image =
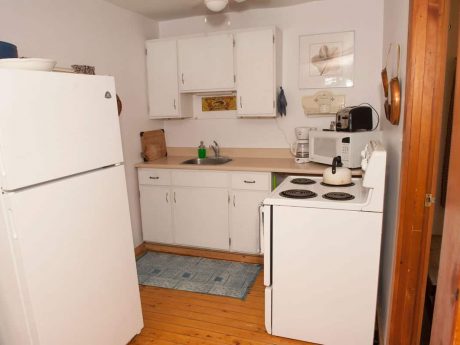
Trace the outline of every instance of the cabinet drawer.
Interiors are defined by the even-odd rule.
[[[202,187],[228,188],[228,173],[222,172],[198,171],[192,171],[174,170],[172,173],[172,184],[175,186]]]
[[[143,185],[142,184],[167,186],[171,184],[171,173],[169,170],[155,169],[139,169],[138,174],[139,180],[139,184]]]
[[[231,185],[232,189],[255,190],[266,191],[270,191],[270,173],[233,173],[231,179]]]

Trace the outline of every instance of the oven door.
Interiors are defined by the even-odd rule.
[[[341,147],[342,145],[341,138],[330,136],[312,135],[309,141],[310,160],[314,162],[331,165],[334,157],[341,154]]]

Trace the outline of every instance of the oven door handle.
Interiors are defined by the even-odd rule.
[[[269,287],[272,283],[272,239],[271,218],[272,206],[264,205],[261,207],[262,211],[262,216],[261,227],[262,231],[261,246],[263,251],[264,259],[264,285]]]
[[[261,204],[259,204],[259,246],[259,254],[264,254],[264,214],[263,210],[264,206],[261,202]]]

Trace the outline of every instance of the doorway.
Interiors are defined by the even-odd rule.
[[[434,206],[434,215],[429,256],[424,311],[421,338],[421,345],[426,345],[430,344],[431,331],[438,281],[439,266],[441,253],[441,247],[443,238],[444,216],[445,212],[448,181],[449,162],[449,158],[451,151],[451,144],[454,102],[456,75],[458,40],[458,0],[450,0],[449,30],[448,34],[446,64],[442,117],[441,124],[440,143],[437,186],[437,196]]]

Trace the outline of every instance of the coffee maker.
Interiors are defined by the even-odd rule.
[[[316,130],[316,128],[308,127],[298,127],[294,129],[297,140],[291,146],[291,153],[295,158],[295,162],[299,164],[305,163],[309,162],[309,132],[312,130]]]

